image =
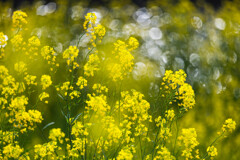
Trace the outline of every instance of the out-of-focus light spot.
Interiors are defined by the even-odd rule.
[[[153,40],[157,40],[161,39],[163,35],[161,30],[158,28],[153,27],[153,29],[152,27],[149,31],[149,35]]]
[[[63,49],[63,47],[62,43],[57,43],[57,44],[54,48],[55,51],[59,53],[61,53]]]
[[[182,58],[176,57],[175,56],[175,60],[173,66],[174,70],[183,69],[184,69],[185,64]]]
[[[71,10],[72,10],[71,18],[76,21],[81,19],[82,18],[84,9],[83,10],[82,6],[73,6]]]
[[[225,21],[221,18],[215,18],[214,24],[215,22],[215,27],[220,30],[224,30],[226,25]]]
[[[37,28],[33,29],[33,31],[31,33],[32,36],[35,35],[39,38],[41,38],[42,34],[43,33],[42,28]]]
[[[56,3],[52,2],[49,3],[45,5],[42,5],[37,8],[36,14],[38,15],[45,16],[45,15],[53,13],[56,9],[57,6]]]
[[[35,14],[39,15],[44,16],[46,15],[46,10],[45,5],[42,5],[38,7],[36,12],[38,12]]]
[[[220,77],[220,73],[219,69],[215,68],[214,71],[213,75],[213,79],[216,80]]]
[[[56,3],[52,2],[51,2],[46,5],[48,9],[47,8],[48,13],[53,13],[56,9],[56,5],[57,7]]]
[[[128,37],[130,35],[137,35],[142,36],[140,34],[142,33],[137,31],[139,30],[139,29],[137,25],[133,23],[129,23],[131,24],[125,24],[123,27],[123,34],[124,34]]]
[[[151,19],[151,25],[155,27],[161,27],[162,25],[161,20],[160,22],[160,17],[158,16],[153,16]]]
[[[164,24],[168,24],[171,23],[172,19],[171,15],[170,14],[165,12],[165,14],[164,12],[162,16],[161,17],[162,22],[161,20],[161,22]]]
[[[197,81],[200,75],[199,70],[198,68],[195,68],[191,66],[190,65],[187,69],[187,74],[189,78],[191,75],[192,79],[193,80]]]
[[[156,78],[160,78],[160,77],[164,76],[165,72],[165,67],[164,66],[160,66],[159,70],[156,70],[155,75]]]
[[[192,65],[192,66],[196,67],[199,66],[200,62],[200,56],[197,54],[196,53],[192,53],[189,58],[189,60]]]
[[[12,9],[10,7],[7,12],[7,16],[5,17],[11,17],[12,13]]]
[[[141,8],[139,9],[134,13],[133,17],[136,22],[137,20],[137,23],[141,25],[141,26],[145,28],[149,27],[150,23],[151,25],[151,21],[150,19],[152,15],[151,14],[146,8]]]
[[[202,21],[199,17],[195,16],[194,16],[191,21],[192,24],[194,28],[199,29],[202,27]]]
[[[139,62],[135,63],[135,65],[133,71],[133,77],[134,79],[138,79],[141,78],[141,77],[146,75],[147,73],[147,66],[142,62]]]
[[[237,54],[235,53],[234,52],[232,60],[234,64],[235,63],[237,62]]]
[[[156,84],[152,82],[150,84],[149,90],[150,90],[152,91],[148,93],[150,97],[152,97],[158,94],[159,92],[159,86]]]
[[[223,91],[223,87],[221,83],[222,82],[218,82],[216,85],[217,89],[216,87],[216,93],[219,94]]]
[[[83,35],[80,42],[79,41],[79,46],[82,47],[87,47],[87,45],[90,41],[90,37],[85,34],[86,35]],[[79,36],[81,36],[80,34]]]
[[[120,23],[120,21],[116,19],[112,20],[109,26],[109,28],[113,30],[117,30],[118,27]]]

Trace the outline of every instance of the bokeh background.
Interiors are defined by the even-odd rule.
[[[236,0],[228,1],[169,0],[85,0],[80,1],[74,0],[38,1],[2,0],[0,3],[0,30],[8,30],[11,23],[9,20],[13,11],[19,9],[27,11],[32,25],[28,28],[31,35],[36,35],[54,48],[57,52],[61,52],[70,44],[75,44],[81,32],[84,19],[84,15],[88,12],[95,12],[99,20],[106,27],[107,33],[102,44],[103,48],[118,39],[126,39],[131,36],[137,37],[141,45],[135,54],[135,63],[132,75],[135,87],[141,89],[144,94],[150,96],[160,85],[160,80],[167,69],[177,70],[182,68],[188,75],[187,81],[192,85],[196,95],[196,103],[195,108],[189,111],[181,120],[180,127],[192,127],[196,128],[198,135],[198,139],[203,148],[206,148],[216,135],[225,119],[230,118],[236,121],[237,127],[232,135],[217,144],[218,154],[217,159],[226,160],[231,159],[236,160],[240,159],[240,129],[239,125],[240,121],[240,23],[240,1]],[[61,121],[57,121],[62,114],[56,110],[56,104],[52,104],[50,100],[52,107],[42,106],[42,110],[45,115],[43,125],[53,121],[60,125]],[[84,36],[80,46],[86,46],[87,40]]]

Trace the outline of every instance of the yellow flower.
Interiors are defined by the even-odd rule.
[[[0,48],[4,48],[7,44],[8,37],[7,36],[2,33],[4,32],[0,32]]]
[[[174,110],[167,110],[165,113],[165,118],[166,116],[167,120],[172,121],[174,119],[175,115]]]
[[[3,79],[8,75],[8,70],[5,66],[1,65],[0,66],[0,78]]]
[[[81,76],[78,78],[78,80],[76,84],[78,86],[79,86],[80,89],[82,89],[87,86],[87,80],[85,79]]]
[[[49,97],[49,94],[45,92],[42,92],[39,96],[40,101],[44,101],[42,100],[45,99]],[[45,103],[47,103],[49,102],[45,100]]]
[[[186,158],[186,159],[190,158],[191,160],[193,157],[192,152],[194,149],[199,143],[197,140],[197,134],[195,128],[191,128],[187,129],[182,129],[182,131],[181,136],[178,137],[179,143],[182,146],[184,146],[184,150],[182,152],[182,156]]]
[[[105,95],[93,96],[89,94],[88,95],[89,99],[90,100],[86,101],[88,108],[96,112],[96,114],[101,115],[99,116],[103,116],[107,113],[105,112],[110,109],[110,105],[109,107],[107,103],[106,97]]]
[[[13,146],[13,144],[8,144],[7,146],[3,147],[3,151],[2,151],[4,155],[4,159],[12,159],[10,158],[18,159],[21,154],[24,150],[25,149],[23,149],[18,145]]]
[[[15,63],[14,67],[15,71],[16,71],[21,74],[22,73],[26,72],[27,71],[26,64],[24,62],[20,61],[21,62]]]
[[[120,152],[119,152],[117,157],[116,160],[132,160],[133,159],[133,155],[132,152],[131,152],[129,147],[127,147],[125,148],[120,150]]]
[[[13,48],[17,51],[26,50],[26,48],[24,48],[26,43],[23,41],[23,38],[21,34],[19,34],[15,35],[11,40],[11,44],[12,42]]]
[[[25,82],[26,80],[27,85],[37,85],[36,78],[37,77],[32,75],[28,75],[24,77]]]
[[[99,58],[96,54],[91,54],[89,57],[89,59],[87,63],[85,64],[84,69],[84,74],[87,76],[94,76],[94,72],[99,70],[100,59]]]
[[[20,110],[25,111],[25,107],[28,103],[28,98],[24,96],[20,96],[22,97],[17,97],[11,100],[11,102],[8,108],[8,110],[13,111],[13,112],[18,111]]]
[[[159,89],[164,88],[165,93],[168,94],[172,92],[175,92],[175,97],[176,99],[181,101],[181,103],[178,103],[178,106],[182,106],[185,110],[191,109],[195,104],[195,94],[192,88],[192,86],[186,83],[185,84],[187,74],[182,70],[181,70],[174,72],[170,70],[166,70],[165,74],[163,78],[162,87]],[[172,104],[172,102],[169,102],[169,104]],[[165,96],[163,93],[163,97]]]
[[[128,46],[130,51],[131,51],[139,47],[139,43],[137,39],[133,37],[130,37],[128,41]]]
[[[65,137],[65,133],[62,132],[60,128],[54,128],[50,130],[49,135],[49,139],[53,141],[57,141],[57,140],[61,143],[63,143],[63,138]]]
[[[107,68],[109,72],[109,77],[112,78],[113,81],[122,80],[124,79],[122,78],[132,71],[133,67],[133,62],[134,58],[130,52],[131,51],[127,48],[127,44],[124,42],[120,40],[118,40],[118,41],[114,43],[114,49],[112,53],[114,57],[108,62],[108,64]]]
[[[213,146],[209,146],[207,149],[207,151],[208,155],[212,158],[216,156],[217,156],[218,153],[216,148]]]
[[[49,75],[42,75],[41,80],[42,89],[44,90],[49,87],[52,83],[51,78]]]
[[[100,24],[99,24],[95,27],[94,28],[94,34],[97,35],[101,40],[103,38],[106,32],[105,27]],[[96,39],[95,37],[94,39]]]
[[[47,156],[53,157],[55,156],[53,156],[54,152],[54,151],[57,147],[57,142],[51,141],[42,145],[39,144],[34,146],[34,152],[35,154],[34,159],[46,159]]]
[[[27,24],[27,19],[26,21],[27,15],[25,12],[18,10],[19,11],[15,11],[13,14],[12,20],[13,22],[13,26],[16,28],[22,28],[23,26],[23,25]]]
[[[89,26],[90,29],[91,27],[92,29],[92,27],[96,22],[97,17],[96,17],[95,13],[87,13],[87,15],[85,17],[85,21],[83,25],[84,29],[87,30]]]
[[[5,131],[3,132],[1,129],[0,132],[0,141],[3,142],[4,146],[5,144],[9,144],[13,142],[12,141],[14,137],[18,137],[18,133],[17,132]]]
[[[154,160],[174,160],[177,159],[173,156],[171,154],[167,148],[165,147],[161,147],[161,150],[157,151],[157,154],[154,158]]]
[[[235,130],[236,126],[236,122],[229,118],[230,119],[225,120],[225,122],[222,127],[222,131],[225,132],[233,132],[231,131]]]
[[[103,93],[103,92],[107,93],[108,92],[108,88],[105,86],[100,85],[102,84],[96,83],[98,84],[94,84],[92,88],[97,94]]]
[[[78,49],[76,46],[69,46],[69,48],[64,51],[63,54],[63,58],[66,59],[67,59],[67,64],[70,65],[70,62],[71,64],[78,55],[79,50]]]
[[[78,121],[73,125],[72,130],[72,135],[74,135],[76,137],[85,135],[86,137],[88,134],[86,127],[85,129],[84,127],[82,123],[83,122]]]

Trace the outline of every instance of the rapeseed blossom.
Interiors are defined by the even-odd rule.
[[[20,10],[18,11],[16,11],[14,12],[12,17],[13,25],[15,28],[24,28],[22,27],[28,23],[26,19],[28,17],[26,13]]]
[[[217,150],[214,146],[210,146],[207,148],[207,152],[208,154],[211,158],[212,160],[216,155],[217,157],[218,152],[217,154]]]
[[[171,94],[172,92],[176,95],[174,96],[175,100],[173,101],[178,100],[179,100],[182,102],[177,104],[179,107],[183,107],[186,111],[192,108],[195,104],[195,94],[192,88],[189,84],[185,82],[186,80],[186,73],[182,70],[181,70],[174,72],[170,70],[167,70],[164,75],[161,89],[165,90],[166,94]],[[172,101],[169,103],[172,104]],[[167,89],[170,88],[171,90]]]
[[[1,143],[0,150],[0,159],[102,159],[123,160],[140,159],[169,160],[180,159],[180,155],[185,159],[200,159],[196,128],[183,129],[179,135],[177,120],[184,115],[185,111],[192,108],[195,104],[195,94],[190,84],[186,83],[187,74],[182,70],[175,71],[167,70],[162,80],[156,96],[140,87],[132,87],[130,75],[133,69],[135,56],[131,53],[140,46],[139,40],[131,36],[126,40],[117,40],[113,45],[113,50],[109,54],[96,43],[102,41],[107,29],[101,24],[96,24],[97,16],[93,13],[89,13],[85,16],[84,29],[82,35],[87,34],[89,40],[85,46],[69,46],[67,40],[63,46],[67,48],[63,51],[61,45],[57,38],[52,41],[58,43],[60,47],[53,47],[49,41],[44,41],[44,36],[40,32],[28,34],[23,28],[28,25],[26,13],[16,10],[13,14],[13,24],[15,29],[8,45],[6,35],[0,32],[0,48],[6,49],[13,64],[3,63],[0,67],[0,101],[2,118],[1,122],[0,139]],[[26,146],[22,141],[25,136],[34,132],[38,129],[43,135],[43,144],[28,144],[33,150],[29,151],[22,146]],[[50,107],[48,101],[53,102],[53,108],[60,112],[59,117],[65,121],[63,125],[56,123],[59,128],[51,128],[55,122],[47,122],[49,119],[45,111],[46,107]],[[236,127],[236,122],[231,119],[227,119],[222,128],[222,135],[232,132]],[[214,146],[210,145],[206,150],[205,158],[214,158],[218,153]],[[43,63],[44,67],[39,73],[35,71],[34,64]],[[48,136],[44,135],[46,130],[50,130]],[[43,119],[48,125],[42,126]],[[16,59],[11,57],[16,55]],[[89,53],[85,54],[86,49]],[[180,106],[177,108],[173,105]]]
[[[127,148],[121,150],[118,155],[117,158],[117,160],[132,160],[133,158],[133,156],[129,147],[125,147]]]
[[[77,47],[75,46],[68,46],[70,47],[66,49],[63,53],[63,58],[67,60],[67,64],[70,65],[70,62],[71,64],[78,55],[79,51]]]
[[[7,44],[8,37],[7,36],[2,33],[4,32],[0,32],[0,48],[4,48]]]
[[[154,160],[173,160],[177,159],[173,156],[171,154],[166,147],[161,147],[161,148],[158,152],[157,150],[157,154],[154,158]]]
[[[2,158],[6,159],[11,158],[18,159],[21,154],[24,150],[25,149],[22,149],[19,145],[15,145],[15,146],[11,144],[6,145],[8,146],[3,147],[3,151],[4,157]]]
[[[84,74],[87,76],[94,76],[94,72],[98,71],[99,69],[100,60],[98,56],[99,55],[93,54],[92,53],[89,57],[89,59],[87,63],[85,64],[84,69]]]
[[[14,65],[15,72],[16,70],[19,74],[24,73],[27,71],[26,64],[22,61],[19,62]]]
[[[93,26],[94,25],[95,25],[97,17],[96,17],[95,13],[87,13],[87,15],[85,17],[85,21],[83,25],[84,29],[87,30],[88,28],[92,28]]]
[[[199,145],[199,142],[197,140],[197,134],[195,130],[195,128],[190,128],[188,129],[182,129],[182,132],[180,137],[178,137],[179,143],[180,145],[184,147],[184,148],[182,152],[182,156],[186,158],[187,159],[191,159],[195,158],[193,156],[193,152],[195,148],[195,147]]]
[[[225,120],[225,122],[222,127],[222,131],[225,132],[233,132],[231,131],[235,130],[236,126],[236,122],[231,119],[230,117],[229,119]]]
[[[3,34],[3,32],[0,32],[0,59],[4,57],[5,56],[5,52],[4,48],[7,44],[8,36]]]
[[[52,83],[51,77],[48,75],[42,75],[41,80],[42,89],[44,90],[49,87]]]
[[[64,136],[65,138],[65,133],[62,132],[60,128],[53,128],[52,130],[51,128],[49,135],[49,139],[56,142],[57,141],[59,141],[62,145],[63,141]]]

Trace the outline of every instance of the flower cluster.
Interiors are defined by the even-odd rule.
[[[84,69],[84,74],[87,76],[94,76],[94,72],[98,71],[99,69],[100,60],[97,54],[91,54],[89,57],[89,59],[87,63],[85,64]]]
[[[8,44],[7,43],[8,37],[7,36],[2,33],[4,32],[0,32],[0,59],[4,57],[5,53],[4,47]]]
[[[15,28],[21,28],[28,23],[26,19],[27,18],[27,14],[25,12],[18,10],[20,11],[16,11],[14,12],[12,17],[13,25]]]
[[[236,126],[236,122],[234,121],[230,118],[226,120],[222,127],[222,131],[225,132],[233,132],[231,131],[235,130]]]
[[[214,146],[210,146],[207,148],[207,152],[208,154],[211,158],[212,160],[216,155],[217,157],[218,152],[217,154],[217,150]]]
[[[184,115],[185,111],[193,107],[195,103],[195,97],[194,92],[190,84],[186,83],[186,74],[183,70],[175,71],[167,70],[162,80],[161,88],[157,87],[158,94],[152,95],[148,89],[134,86],[137,81],[131,79],[129,75],[133,69],[134,63],[134,57],[131,52],[139,47],[138,39],[131,37],[126,41],[118,40],[113,44],[113,49],[109,54],[97,44],[97,40],[102,40],[106,33],[105,26],[96,23],[97,18],[94,13],[88,13],[85,17],[84,30],[90,38],[92,49],[88,50],[89,44],[82,48],[64,43],[64,50],[53,48],[47,40],[45,44],[43,36],[26,33],[23,27],[27,24],[25,12],[17,11],[13,13],[13,24],[16,29],[10,39],[11,43],[7,44],[7,37],[0,31],[0,47],[9,51],[8,59],[4,59],[0,66],[0,113],[1,117],[0,142],[0,159],[18,159],[22,160],[35,159],[100,159],[123,160],[141,159],[150,160],[200,159],[199,146],[196,129],[192,128],[182,129],[179,135],[178,130],[178,119]],[[214,143],[223,135],[236,129],[236,122],[228,118],[223,125],[221,134],[207,147],[205,155],[201,159],[216,157],[218,153]],[[43,138],[41,143],[29,143],[24,140],[32,141],[30,134],[41,133]],[[44,65],[38,73],[35,64]],[[47,117],[52,110],[55,116]],[[47,125],[42,126],[43,118]],[[44,134],[49,130],[48,137]],[[59,127],[52,128],[53,124]],[[53,42],[58,42],[57,37]],[[23,146],[29,146],[29,150]],[[36,137],[36,142],[40,140]]]
[[[67,60],[67,64],[70,65],[72,62],[73,64],[73,69],[74,69],[79,66],[77,63],[78,62],[74,62],[75,58],[77,58],[79,51],[76,46],[69,46],[69,48],[64,51],[63,54],[63,58]]]
[[[56,53],[52,47],[48,46],[44,46],[41,50],[41,54],[43,58],[47,61],[47,63],[51,65],[50,71],[51,70],[52,72],[54,67],[58,67],[59,65],[60,64],[56,63],[56,57],[55,53]]]
[[[42,89],[44,90],[49,87],[52,83],[51,77],[48,75],[42,75],[41,80]]]
[[[197,134],[195,128],[191,128],[187,129],[182,129],[182,131],[181,136],[177,139],[179,140],[179,144],[184,147],[184,150],[182,152],[182,156],[186,158],[187,159],[193,159],[194,157],[193,156],[193,152],[195,149],[195,147],[199,145],[199,142],[197,140]],[[195,158],[199,158],[198,157],[200,156],[197,154],[196,153]]]
[[[159,88],[165,92],[165,95],[162,95],[165,97],[166,94],[168,96],[165,98],[169,98],[170,99],[170,103],[168,104],[172,104],[172,101],[180,100],[183,103],[178,103],[178,106],[181,107],[186,110],[191,109],[195,104],[195,96],[194,92],[192,88],[189,84],[185,82],[186,80],[186,73],[182,70],[181,70],[174,72],[170,70],[167,70],[164,75],[162,85],[163,87]]]
[[[96,42],[97,38],[99,38],[99,42],[101,42],[101,41],[104,36],[106,32],[106,31],[105,27],[103,25],[99,24],[96,26],[95,27],[97,17],[96,17],[95,13],[87,13],[87,15],[85,17],[85,21],[83,25],[83,26],[87,33],[87,36],[90,36],[91,34],[91,38],[90,41],[93,47],[96,47]]]
[[[113,58],[109,63],[108,61],[108,66],[107,66],[109,73],[109,77],[112,78],[113,81],[123,80],[123,79],[126,75],[132,71],[133,67],[133,62],[134,58],[132,54],[129,52],[133,49],[135,49],[138,47],[138,43],[136,39],[134,38],[130,38],[129,43],[130,48],[128,48],[128,44],[120,40],[114,43]],[[135,40],[130,40],[133,39]]]

